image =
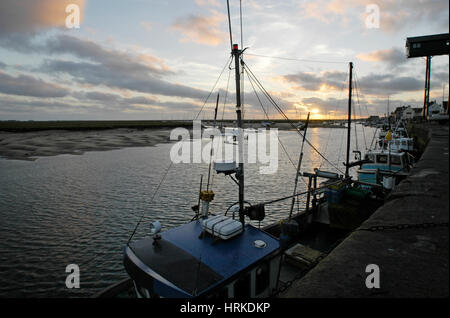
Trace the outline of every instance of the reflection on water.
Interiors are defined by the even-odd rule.
[[[208,164],[174,164],[153,202],[149,202],[156,187],[170,163],[169,152],[173,144],[162,144],[154,147],[141,147],[99,152],[88,152],[81,156],[67,155],[40,158],[33,162],[0,159],[0,297],[83,297],[91,295],[127,276],[122,264],[122,251],[139,218],[145,212],[147,222],[142,223],[135,238],[143,237],[148,234],[148,220],[157,219],[163,224],[163,230],[185,223],[193,217],[191,206],[197,203],[200,175],[207,176]],[[292,194],[296,163],[299,155],[301,138],[294,131],[279,131],[279,136],[288,154],[279,146],[278,173],[265,175],[258,173],[258,164],[246,164],[246,200],[255,203]],[[334,164],[344,171],[346,129],[308,129],[308,139]],[[211,206],[211,213],[221,213],[238,199],[237,187],[230,178],[212,173],[212,187],[216,194]],[[324,169],[333,169],[310,147],[305,144],[302,171],[310,171],[319,165]],[[267,217],[261,225],[269,224],[288,214],[290,200],[265,207]],[[80,289],[70,289],[65,288],[66,266],[73,263],[80,266]],[[364,151],[364,141],[361,134],[358,138],[360,149]],[[299,191],[305,191],[305,183],[299,182]],[[366,128],[365,135],[372,136],[373,131]],[[303,208],[303,200],[297,208]]]

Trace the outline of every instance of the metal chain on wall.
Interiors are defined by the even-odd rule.
[[[371,232],[388,230],[392,229],[399,230],[415,228],[420,228],[425,229],[439,227],[447,227],[449,226],[449,222],[434,223],[426,222],[427,223],[413,224],[405,224],[383,225],[378,225],[372,226],[368,228],[359,228],[353,231],[353,232],[360,231],[371,231]]]
[[[419,228],[422,229],[426,229],[440,227],[449,227],[449,222],[434,223],[428,222],[423,223],[415,224],[405,224],[383,225],[378,225],[372,226],[368,228],[359,228],[349,233],[349,235],[354,232],[361,231],[368,231],[372,232],[388,230],[394,230],[415,229]],[[344,240],[342,239],[335,243],[328,251],[328,252],[318,257],[312,265],[305,269],[301,271],[290,280],[286,282],[273,293],[272,296],[275,297],[287,290],[294,282],[300,279],[305,275],[319,263],[338,245]]]

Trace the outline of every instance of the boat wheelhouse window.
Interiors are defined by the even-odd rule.
[[[372,154],[366,154],[365,157],[366,160],[369,160],[373,162],[374,160],[374,155]]]
[[[388,162],[388,158],[387,155],[377,155],[377,163],[386,163]]]
[[[399,156],[391,156],[391,164],[394,165],[401,165],[401,157]]]
[[[234,297],[237,298],[246,298],[251,297],[251,275],[252,274],[248,273],[246,275],[237,280],[235,284],[234,285]]]
[[[270,274],[268,261],[256,269],[256,279],[255,294],[257,295],[265,291],[269,285],[270,279]]]

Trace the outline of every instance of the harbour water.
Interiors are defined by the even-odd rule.
[[[139,218],[145,213],[145,220],[138,229],[135,239],[147,235],[149,221],[158,219],[162,224],[164,230],[184,223],[192,219],[193,213],[190,207],[197,203],[200,174],[206,180],[208,163],[194,164],[181,163],[173,165],[154,199],[150,202],[152,195],[170,163],[169,152],[174,143],[166,143],[148,147],[132,147],[115,150],[86,152],[82,155],[64,155],[41,157],[34,161],[0,159],[0,297],[88,297],[127,276],[122,264],[122,251]],[[292,194],[296,167],[302,138],[296,132],[279,130],[279,137],[287,153],[278,145],[278,173],[264,175],[259,173],[259,164],[247,164],[245,173],[246,200],[255,203]],[[346,129],[310,128],[307,135],[311,143],[333,164],[344,170]],[[233,203],[237,201],[237,187],[230,178],[212,173],[212,188],[216,194],[210,209],[212,213],[222,213]],[[312,172],[313,168],[320,167],[325,170],[334,170],[312,148],[305,144],[302,171]],[[290,200],[266,206],[266,218],[261,226],[277,221],[289,213]],[[70,264],[77,264],[80,269],[80,289],[66,289],[66,267]],[[365,146],[370,144],[375,129],[358,125],[357,137],[360,150],[364,153]],[[305,183],[299,182],[299,192],[305,190]],[[303,197],[296,209],[304,208]],[[352,150],[357,146],[353,133]]]

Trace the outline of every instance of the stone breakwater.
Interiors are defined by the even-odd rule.
[[[431,297],[435,298],[449,297],[449,231],[448,227],[449,213],[449,131],[448,126],[433,125],[425,127],[430,137],[425,151],[408,178],[402,181],[393,191],[385,204],[348,237],[321,262],[300,280],[296,281],[280,296],[286,298],[306,298],[317,297],[321,298],[360,297],[368,298],[379,297],[419,297]],[[365,271],[370,264],[375,264],[379,269],[379,288],[367,288],[366,281],[370,273]],[[379,230],[373,231],[364,230],[375,226],[381,226]]]

